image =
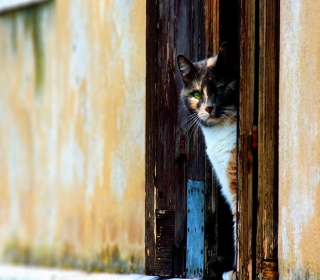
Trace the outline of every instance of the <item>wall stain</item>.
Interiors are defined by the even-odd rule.
[[[35,96],[40,97],[43,92],[43,87],[45,79],[45,51],[46,51],[44,42],[45,38],[44,34],[50,26],[52,18],[54,18],[55,8],[54,0],[44,3],[3,13],[0,18],[5,23],[11,26],[11,41],[15,52],[18,48],[18,32],[19,24],[22,24],[24,29],[25,29],[24,36],[31,38],[34,57],[35,87]]]
[[[49,267],[58,267],[64,269],[79,269],[88,272],[128,273],[133,273],[144,274],[144,256],[141,256],[133,251],[129,257],[123,257],[117,245],[111,246],[107,246],[94,254],[88,257],[81,256],[76,253],[74,247],[71,243],[65,244],[61,253],[57,253],[55,249],[51,246],[44,244],[33,247],[28,244],[24,244],[15,236],[11,241],[9,241],[2,252],[3,260],[13,264],[22,264]]]

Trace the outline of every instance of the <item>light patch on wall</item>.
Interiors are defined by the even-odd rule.
[[[130,26],[131,20],[130,15],[132,8],[133,1],[125,0],[127,1],[114,1],[113,4],[112,14],[113,20],[116,24],[116,32],[111,36],[116,36],[121,39],[120,43],[120,51],[124,61],[124,70],[125,76],[127,79],[131,72],[131,68],[130,57],[132,54],[132,49],[131,47],[134,42],[131,40],[133,39],[128,31]],[[118,49],[119,47],[118,45],[113,46],[114,50]]]
[[[293,42],[299,42],[297,32],[299,29],[300,7],[299,1],[292,1],[290,6],[291,12],[294,16],[289,23],[284,27],[289,29],[285,32],[290,38],[284,46],[283,55],[283,59],[288,62],[286,80],[291,83],[290,90],[291,92],[287,94],[291,101],[285,104],[284,111],[286,116],[291,116],[291,122],[298,124],[300,119],[299,114],[300,94],[299,90],[301,77],[299,75],[300,62],[298,59],[300,50],[300,46],[292,43]],[[299,174],[290,172],[290,170],[284,169],[285,175],[290,181],[293,184],[289,196],[289,205],[287,210],[284,206],[283,212],[286,214],[286,219],[282,218],[284,222],[284,228],[288,228],[286,224],[289,219],[294,227],[294,235],[295,237],[293,247],[290,251],[291,254],[297,254],[297,252],[301,238],[301,229],[299,229],[305,219],[297,211],[293,211],[296,207],[291,208],[292,203],[301,203],[300,198]],[[293,157],[297,158],[299,151],[299,137],[294,137],[291,141]],[[290,126],[291,131],[290,135],[298,135],[298,125]],[[283,244],[285,254],[284,257],[289,257],[289,249],[288,244],[285,240]],[[297,165],[297,163],[293,161],[292,165]],[[298,221],[294,222],[295,218]],[[293,106],[290,104],[296,104]],[[289,237],[284,237],[285,239]]]
[[[102,130],[99,122],[96,126],[90,129],[88,135],[89,139],[88,140],[87,161],[86,174],[86,196],[87,202],[89,202],[90,196],[94,193],[94,189],[96,184],[96,178],[98,178],[100,183],[102,182],[103,174],[102,172],[103,168],[104,138],[99,134]]]
[[[88,17],[85,13],[85,9],[83,9],[81,1],[73,1],[73,3],[70,7],[72,39],[71,62],[71,66],[70,77],[73,88],[77,89],[81,83],[81,82],[86,76],[90,63],[90,59],[89,57],[90,53],[89,42],[87,34],[87,24]],[[73,25],[72,23],[77,23]]]
[[[18,131],[11,127],[11,143],[9,151],[9,163],[10,167],[8,168],[9,172],[10,184],[10,202],[11,206],[10,211],[10,218],[9,220],[12,225],[14,231],[18,229],[19,225],[20,203],[19,205],[18,190],[19,185],[17,182],[17,178],[22,175],[19,172],[19,165],[21,168],[21,163],[20,156],[23,152],[22,148],[21,143],[19,139]]]
[[[104,1],[100,1],[99,4],[99,11],[100,21],[103,22],[106,10],[106,2]]]
[[[62,142],[61,155],[60,160],[61,158],[60,167],[60,178],[62,181],[63,186],[70,187],[78,187],[76,182],[81,183],[84,178],[84,155],[77,142],[77,140],[74,134],[74,127],[71,127],[69,133],[68,139]]]
[[[127,184],[125,176],[126,172],[126,171],[123,165],[125,160],[125,159],[114,153],[113,152],[112,161],[111,178],[110,182],[113,192],[117,198],[120,202],[123,202],[123,198],[125,189]]]
[[[145,124],[145,118],[141,115],[144,111],[145,101],[145,96],[144,73],[137,74],[138,69],[132,70],[135,65],[133,59],[137,50],[134,48],[140,47],[135,45],[135,39],[130,30],[132,24],[131,19],[131,14],[133,6],[133,1],[126,1],[126,3],[118,1],[113,1],[113,7],[108,16],[111,17],[116,24],[116,32],[112,35],[111,40],[112,52],[119,55],[111,58],[110,65],[118,64],[123,65],[123,70],[125,82],[120,88],[124,91],[124,105],[120,108],[115,108],[117,111],[117,134],[121,136],[117,145],[116,149],[113,153],[111,179],[110,179],[113,192],[120,201],[123,199],[125,190],[127,189],[127,181],[123,178],[123,174],[131,173],[135,173],[135,170],[141,170],[141,166],[136,165],[143,165],[144,153],[138,153],[144,150],[144,142],[145,134],[144,130]],[[120,52],[118,51],[120,43]],[[135,159],[133,164],[132,159]],[[123,62],[120,64],[119,61]]]
[[[287,225],[286,223],[282,223],[282,229],[281,233],[282,237],[282,245],[283,255],[286,259],[289,255],[290,251],[289,237],[287,233]],[[282,212],[282,218],[285,222],[288,218],[287,210],[285,207]]]

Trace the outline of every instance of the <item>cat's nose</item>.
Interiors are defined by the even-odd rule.
[[[209,106],[204,109],[207,111],[210,115],[213,109],[213,106]]]

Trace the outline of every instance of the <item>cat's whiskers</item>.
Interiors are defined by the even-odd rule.
[[[178,111],[176,113],[177,116],[180,113],[180,111],[187,109],[185,108],[185,105],[179,105],[179,106],[177,106],[179,108]],[[179,108],[180,107],[180,108]]]
[[[200,120],[197,114],[194,114],[192,118],[189,118],[189,122],[191,119],[191,121],[188,125],[186,129],[186,134],[187,132],[189,133],[189,137],[193,137],[195,132],[197,131],[199,126]],[[191,132],[190,130],[191,128]]]
[[[193,137],[196,131],[197,133],[198,130],[200,121],[199,120],[198,118],[197,121],[198,123],[195,125],[193,125],[193,128],[190,134],[190,138],[192,136]]]
[[[226,122],[230,122],[230,120],[227,116],[223,114],[221,117],[222,117],[222,119]]]
[[[195,124],[199,122],[198,116],[194,116],[196,117],[192,118],[190,124],[189,122],[186,128],[186,132],[187,132],[191,129],[190,128],[197,126]]]
[[[184,121],[183,121],[181,125],[184,125],[191,120],[195,119],[196,117],[197,119],[197,114],[193,114],[188,116],[187,117]]]
[[[233,110],[224,110],[222,116],[221,116],[224,120],[229,122],[230,124],[234,123],[234,118],[236,115],[235,111]]]
[[[178,129],[181,129],[186,132],[190,129],[192,125],[196,122],[198,118],[197,114],[193,114],[189,116],[178,126]]]

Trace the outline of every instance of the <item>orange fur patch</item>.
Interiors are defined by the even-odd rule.
[[[194,98],[190,98],[189,101],[190,107],[195,110],[197,109],[197,105],[199,101],[198,100]]]
[[[233,149],[231,153],[231,157],[227,168],[227,174],[229,182],[230,191],[232,195],[232,201],[233,199],[232,208],[232,214],[235,215],[236,213],[236,208],[237,188],[237,166],[236,149]]]
[[[230,121],[230,125],[231,125],[237,122],[237,117],[230,114],[226,114],[226,115],[228,118],[229,123]]]

